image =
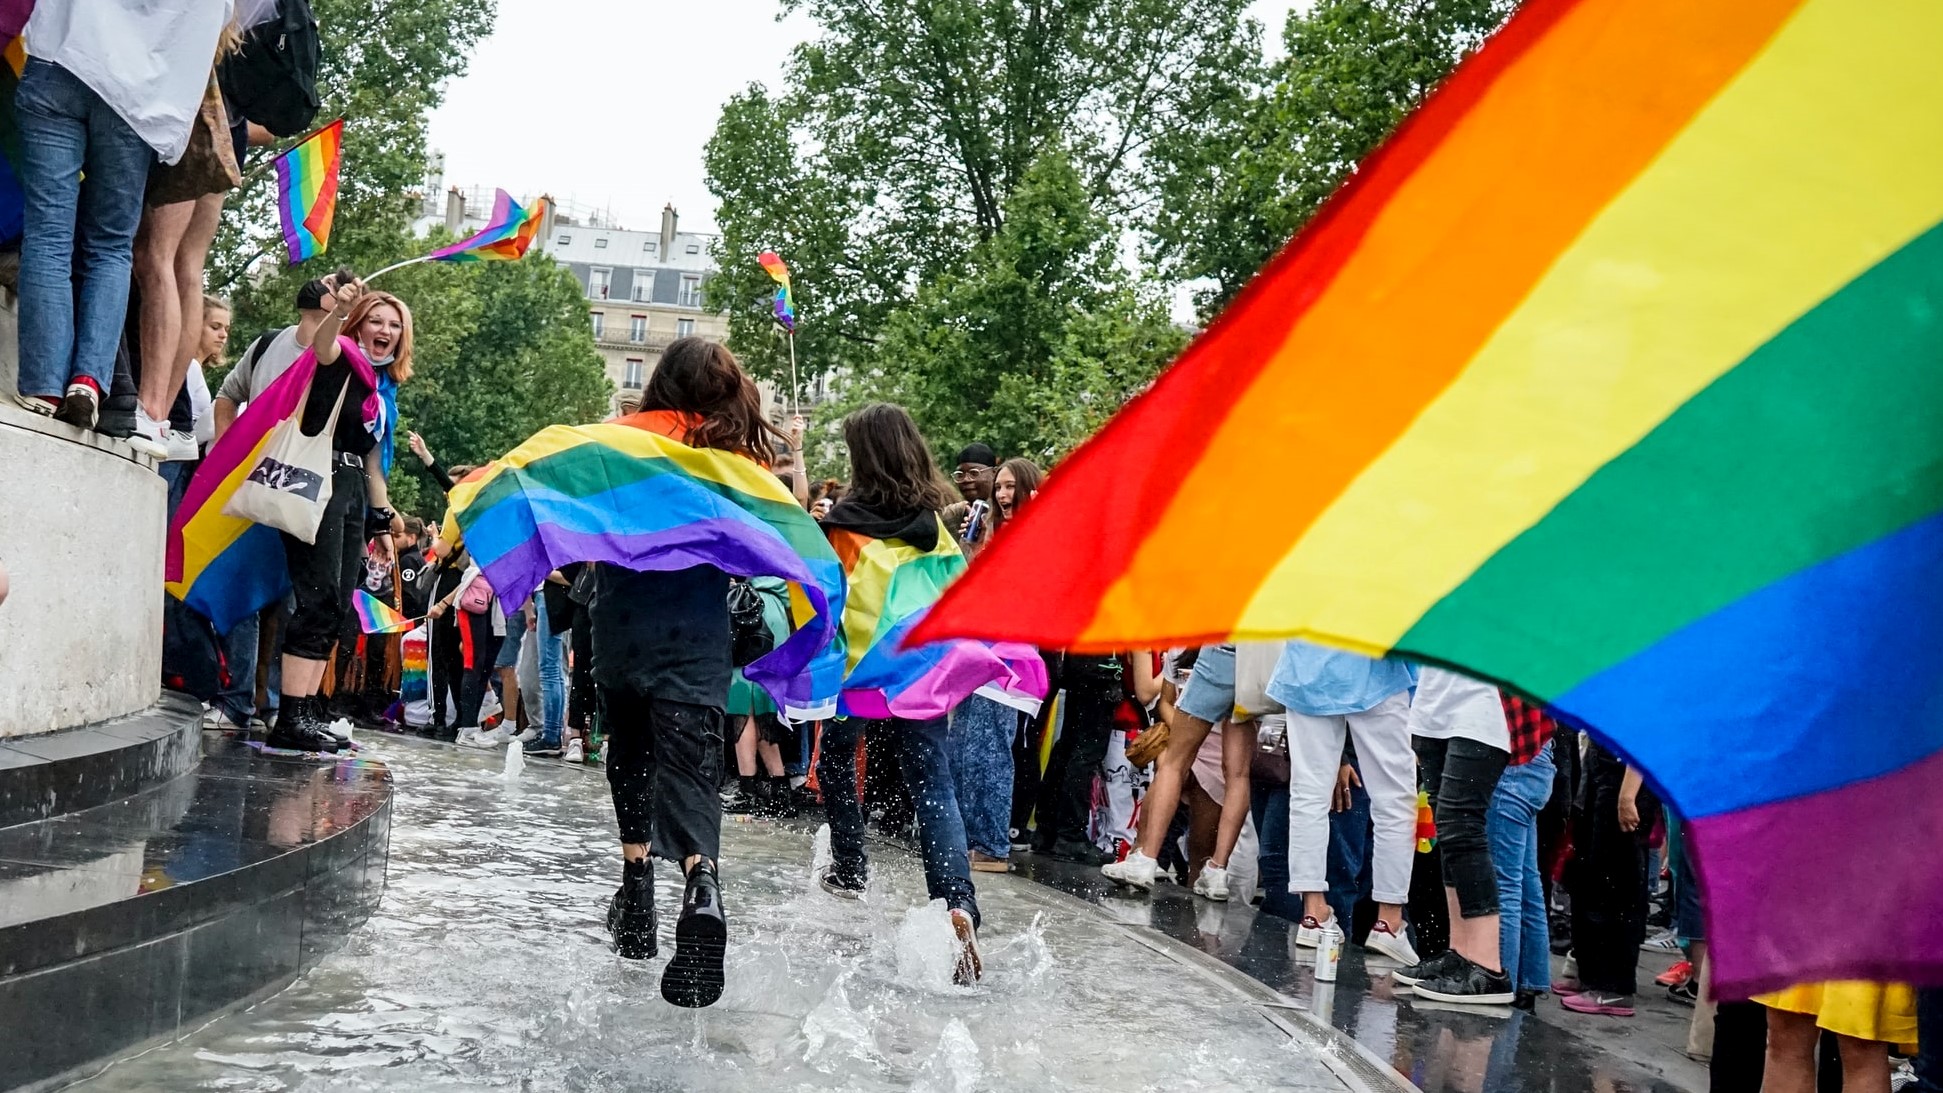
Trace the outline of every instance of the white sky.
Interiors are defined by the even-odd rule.
[[[496,31],[473,56],[467,74],[452,84],[431,122],[431,148],[444,153],[447,185],[502,187],[516,194],[547,192],[564,201],[610,209],[622,225],[639,230],[655,228],[663,203],[674,202],[685,229],[706,230],[713,227],[713,201],[704,184],[702,151],[726,99],[753,81],[777,88],[789,49],[813,35],[814,24],[801,14],[777,23],[777,0],[498,0]],[[1253,0],[1250,9],[1274,49],[1285,13],[1306,0]]]

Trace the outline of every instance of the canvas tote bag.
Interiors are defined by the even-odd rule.
[[[1270,642],[1242,642],[1236,644],[1234,720],[1238,722],[1254,720],[1265,714],[1280,712],[1283,706],[1267,695],[1266,688],[1286,642]]]
[[[316,436],[306,436],[302,430],[302,406],[275,429],[249,474],[224,506],[223,513],[282,530],[306,543],[313,543],[331,494],[332,442],[335,428],[349,385],[345,383],[327,423]]]

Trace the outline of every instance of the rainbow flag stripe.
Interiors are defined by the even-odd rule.
[[[327,248],[335,210],[339,181],[343,120],[339,119],[311,134],[275,160],[278,189],[277,207],[290,261],[292,266],[323,252]]]
[[[497,189],[494,210],[487,225],[475,234],[449,246],[434,251],[426,258],[433,261],[466,262],[497,260],[516,260],[523,257],[535,239],[545,216],[547,201],[542,197],[529,210],[514,202],[506,191]]]
[[[359,620],[362,632],[368,634],[402,633],[411,629],[416,623],[406,618],[400,612],[366,590],[359,587],[352,592],[352,605]]]
[[[1033,647],[1014,643],[956,639],[909,646],[905,640],[950,583],[966,570],[965,560],[955,539],[940,524],[937,545],[927,553],[900,540],[879,540],[847,529],[826,529],[845,570],[849,589],[842,620],[845,674],[841,706],[846,715],[870,718],[898,717],[921,720],[943,716],[974,691],[1034,714],[1049,687],[1044,664]]]
[[[706,563],[738,576],[772,576],[790,582],[793,632],[779,647],[743,669],[746,677],[769,691],[787,717],[801,721],[834,713],[844,666],[833,638],[844,599],[843,569],[818,526],[771,472],[753,461],[727,452],[689,447],[674,437],[686,433],[676,415],[648,411],[605,425],[549,427],[453,488],[450,520],[503,600],[517,603],[538,588],[551,570],[574,561],[606,562],[641,570],[678,569]]]
[[[1943,818],[1943,500],[1943,6],[1927,0],[1756,0],[1714,5],[1668,0],[1532,0],[1419,111],[1156,384],[1051,476],[1045,493],[949,594],[916,637],[993,636],[1091,650],[1302,635],[1353,649],[1447,663],[1537,698],[1639,764],[1686,820],[1708,900],[1715,989],[1726,998],[1818,979],[1943,979],[1943,861],[1931,838]],[[1835,930],[1802,891],[1863,892]]]

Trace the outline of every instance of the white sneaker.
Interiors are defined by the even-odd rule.
[[[1214,901],[1225,902],[1229,897],[1229,887],[1226,867],[1215,866],[1210,859],[1204,866],[1193,887],[1195,894]]]
[[[1391,931],[1385,922],[1379,919],[1371,929],[1364,943],[1365,948],[1374,951],[1404,967],[1409,967],[1420,963],[1420,958],[1407,938]]]
[[[578,763],[584,762],[584,745],[581,738],[575,737],[567,743],[563,756],[563,761]]]
[[[1158,871],[1158,862],[1137,849],[1132,849],[1124,860],[1103,865],[1100,870],[1104,876],[1116,882],[1144,890],[1152,890]]]
[[[169,447],[166,439],[169,430],[167,424],[150,417],[139,405],[135,411],[136,421],[135,431],[126,438],[131,447],[158,460],[169,460]]]
[[[609,747],[610,741],[604,738],[598,753],[598,761],[601,765],[605,766],[608,760]]]
[[[541,735],[540,730],[536,727],[530,726],[511,738],[523,745],[539,740]]]
[[[1675,953],[1680,951],[1680,946],[1674,934],[1669,930],[1660,930],[1644,940],[1639,947],[1641,951],[1659,953]]]
[[[221,710],[211,705],[203,714],[199,724],[200,731],[236,731],[239,727],[234,725]]]
[[[194,461],[201,457],[200,447],[191,433],[170,428],[165,439],[166,461]]]
[[[1324,930],[1336,928],[1333,913],[1329,918],[1319,922],[1311,916],[1304,916],[1299,925],[1296,936],[1297,947],[1313,949],[1319,946]]]
[[[491,735],[474,726],[461,728],[458,732],[456,743],[461,746],[476,748],[488,748],[494,746],[495,741],[491,739]]]

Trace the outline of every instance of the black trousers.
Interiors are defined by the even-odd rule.
[[[583,733],[589,731],[598,701],[593,675],[593,658],[591,626],[583,611],[573,627],[569,644],[571,656],[567,726]]]
[[[287,533],[282,535],[286,560],[293,586],[296,609],[284,633],[283,654],[311,660],[328,661],[349,612],[349,599],[359,574],[364,542],[363,530],[367,504],[367,481],[362,467],[344,464],[334,456],[331,479],[332,491],[314,542],[308,544]]]
[[[461,642],[453,616],[454,608],[443,618],[434,621],[431,628],[428,655],[434,726],[438,728],[457,727],[459,723],[452,720],[459,713],[459,698],[466,673]]]
[[[473,654],[471,667],[464,668],[457,691],[459,706],[457,727],[478,727],[484,697],[495,671],[494,666],[503,637],[493,633],[489,614],[471,614],[460,611],[459,626],[469,628]],[[463,645],[458,659],[463,663]],[[507,711],[506,716],[511,719],[514,711]]]
[[[1486,833],[1486,816],[1498,781],[1509,760],[1508,752],[1468,738],[1436,739],[1420,737],[1414,742],[1426,791],[1430,797],[1437,835],[1436,853],[1439,858],[1443,884],[1455,890],[1460,912],[1466,919],[1498,914],[1499,902],[1495,870]]]
[[[1123,697],[1118,694],[1078,692],[1067,692],[1061,735],[1050,752],[1048,765],[1038,793],[1036,844],[1041,850],[1048,850],[1061,840],[1087,841],[1092,809],[1092,790],[1095,773],[1102,767],[1114,726],[1113,715]]]
[[[650,844],[655,855],[678,863],[697,854],[715,861],[719,856],[722,815],[719,786],[722,770],[725,715],[723,708],[663,700],[631,688],[599,687],[602,724],[608,740],[607,773],[622,843]]]
[[[1641,822],[1633,833],[1619,829],[1618,806],[1625,764],[1594,741],[1585,757],[1580,795],[1573,812],[1573,854],[1564,874],[1571,900],[1573,944],[1581,981],[1588,989],[1631,995],[1637,990],[1638,947],[1644,938],[1648,910],[1646,885],[1647,839],[1659,808],[1650,791],[1642,788],[1636,800]]]

